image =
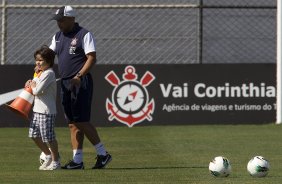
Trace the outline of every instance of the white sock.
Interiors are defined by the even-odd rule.
[[[104,155],[105,156],[107,154],[104,146],[101,142],[95,145],[94,146],[96,150],[98,155]]]
[[[77,149],[73,150],[73,161],[78,164],[80,164],[83,160],[83,153],[82,149]]]

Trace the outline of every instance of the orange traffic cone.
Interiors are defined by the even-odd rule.
[[[31,110],[34,99],[34,96],[33,96],[31,87],[26,87],[20,94],[10,105],[6,104],[9,109],[18,114],[26,119],[28,119],[28,117],[30,110]]]

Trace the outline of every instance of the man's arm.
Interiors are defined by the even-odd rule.
[[[79,77],[79,74],[81,78],[81,76],[83,76],[87,74],[95,63],[96,63],[96,52],[91,52],[87,54],[86,55],[87,59],[84,65],[78,73],[80,73],[77,75],[75,76],[78,77]]]
[[[87,59],[84,65],[83,66],[73,79],[71,83],[74,85],[78,86],[80,83],[80,78],[88,73],[92,67],[96,62],[96,55],[95,40],[93,34],[89,32],[84,36],[83,43],[83,48],[85,52]]]
[[[51,45],[48,47],[51,49],[54,51],[55,51],[56,47],[55,34],[52,38]]]

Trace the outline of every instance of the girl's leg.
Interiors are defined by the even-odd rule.
[[[52,157],[52,161],[59,161],[58,145],[56,138],[54,141],[50,142],[49,143],[50,148]]]
[[[42,141],[41,137],[35,137],[37,138],[32,138],[32,139],[35,143],[40,149],[43,153],[44,152],[45,155],[50,155],[51,153],[47,145],[47,144]]]

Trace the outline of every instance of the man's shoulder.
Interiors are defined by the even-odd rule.
[[[64,33],[61,31],[59,31],[54,34],[56,35]]]
[[[82,26],[77,23],[74,25],[77,26],[77,31],[80,32],[84,32],[82,33],[86,34],[91,31],[89,31],[89,30]]]
[[[57,32],[56,32],[54,36],[56,40],[57,40],[60,35],[62,35],[62,33],[63,32],[59,31]]]
[[[90,33],[90,31],[85,28],[81,27],[80,32],[82,32],[83,36],[84,36],[88,33]]]

